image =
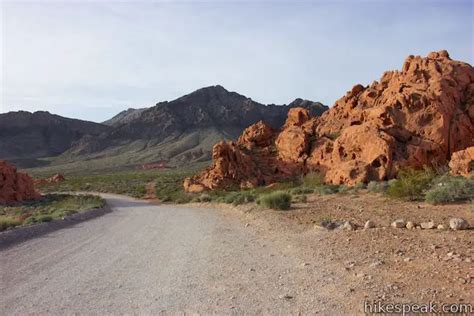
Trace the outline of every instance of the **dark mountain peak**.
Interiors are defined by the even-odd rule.
[[[201,88],[196,91],[203,90],[215,92],[230,92],[222,86],[220,85],[212,85],[214,86],[209,86]]]
[[[321,114],[329,109],[329,107],[319,102],[315,102],[310,100],[299,98],[297,98],[288,105],[290,107],[300,107],[305,108],[309,110],[311,116],[320,116]]]
[[[127,123],[139,116],[142,115],[140,114],[149,108],[137,108],[139,109],[131,108],[126,109],[128,110],[124,110],[119,113],[110,119],[103,122],[101,123],[110,126],[117,126],[122,124]]]
[[[224,98],[230,96],[245,98],[247,98],[235,92],[231,92],[226,89],[222,86],[218,85],[214,85],[216,86],[210,86],[201,88],[179,98],[173,101],[185,100],[189,100],[194,98],[198,99],[203,98]]]

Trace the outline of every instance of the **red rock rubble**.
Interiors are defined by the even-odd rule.
[[[34,182],[35,185],[41,185],[43,184],[58,183],[66,180],[63,174],[59,173],[48,178],[42,179],[35,179]]]

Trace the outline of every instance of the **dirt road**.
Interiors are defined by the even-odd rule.
[[[58,314],[177,313],[189,312],[208,313],[231,313],[316,314],[332,314],[348,310],[342,300],[347,290],[336,285],[344,283],[336,277],[326,274],[322,260],[315,259],[306,263],[308,256],[300,252],[290,239],[275,235],[271,238],[257,233],[251,225],[247,227],[237,218],[222,211],[181,206],[158,206],[124,197],[107,195],[107,201],[114,211],[95,219],[72,226],[5,249],[0,252],[0,314]]]

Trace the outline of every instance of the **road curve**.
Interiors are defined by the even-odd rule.
[[[0,314],[122,314],[126,313],[155,314],[211,313],[228,314],[266,314],[331,313],[337,311],[338,306],[331,302],[331,297],[317,290],[322,277],[315,268],[311,272],[301,267],[302,259],[295,255],[288,255],[287,247],[273,239],[261,236],[245,225],[239,219],[215,210],[169,205],[156,206],[146,202],[121,196],[106,195],[107,202],[113,211],[100,217],[53,232],[0,251]]]

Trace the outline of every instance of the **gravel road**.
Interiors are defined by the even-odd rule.
[[[2,315],[19,314],[121,314],[125,313],[166,314],[170,313],[281,314],[332,314],[341,312],[337,289],[323,288],[324,280],[323,269],[314,264],[308,265],[291,244],[282,238],[264,236],[246,225],[235,216],[230,216],[223,211],[182,206],[164,205],[158,206],[142,201],[115,195],[105,195],[113,211],[100,217],[68,227],[5,249],[0,252],[0,311]]]

